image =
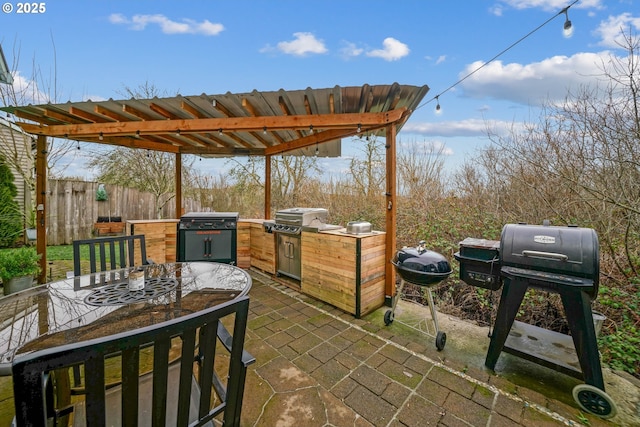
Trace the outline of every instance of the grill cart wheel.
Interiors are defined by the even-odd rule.
[[[436,336],[435,344],[438,351],[442,351],[444,348],[446,344],[446,333],[439,331]]]
[[[617,411],[616,405],[608,394],[602,390],[594,386],[587,384],[579,384],[573,388],[572,392],[574,399],[583,410],[605,419],[614,417],[616,415]]]
[[[393,310],[387,310],[385,313],[384,318],[384,322],[386,326],[390,325],[393,322],[394,318],[394,314]]]

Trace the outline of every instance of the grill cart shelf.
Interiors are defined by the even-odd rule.
[[[503,351],[582,380],[586,383],[573,388],[573,397],[582,409],[603,418],[613,417],[617,411],[614,403],[605,390],[598,349],[591,302],[597,295],[599,272],[599,252],[597,235],[593,229],[574,227],[537,226],[522,224],[508,224],[503,228],[500,242],[466,239],[460,245],[460,252],[454,255],[460,263],[460,278],[470,285],[495,290],[503,286],[490,343],[484,364],[493,371],[500,355]],[[562,334],[514,320],[526,293],[531,288],[556,293],[560,295],[571,335]]]

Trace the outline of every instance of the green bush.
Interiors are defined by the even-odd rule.
[[[0,247],[7,247],[13,245],[22,231],[22,214],[19,206],[15,199],[17,193],[17,189],[14,183],[14,176],[2,157],[0,155]]]
[[[39,259],[41,258],[34,247],[25,246],[20,248],[0,250],[0,278],[4,284],[5,283],[12,278],[24,276],[34,276],[40,272]]]

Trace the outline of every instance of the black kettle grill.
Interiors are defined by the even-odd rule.
[[[401,295],[405,282],[424,287],[426,288],[426,294],[435,331],[435,341],[436,347],[440,352],[446,344],[446,334],[439,329],[431,288],[437,285],[444,280],[452,273],[452,269],[446,258],[442,255],[436,252],[426,249],[426,241],[420,241],[417,247],[404,247],[396,252],[395,256],[391,262],[394,266],[397,273],[401,279],[393,305],[391,310],[386,311],[384,319],[386,325],[390,325],[394,320],[396,304]]]

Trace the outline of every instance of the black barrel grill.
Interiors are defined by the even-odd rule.
[[[502,351],[518,356],[583,380],[587,383],[575,387],[573,391],[574,398],[582,408],[606,419],[615,414],[615,406],[605,391],[591,306],[591,301],[597,297],[599,278],[599,247],[597,235],[593,229],[574,226],[551,226],[546,221],[544,225],[508,224],[503,227],[500,242],[465,239],[460,246],[460,252],[454,255],[460,263],[460,278],[471,285],[494,290],[503,287],[485,364],[489,369],[494,369]],[[514,320],[529,287],[559,294],[562,302],[571,336],[558,333]],[[573,344],[575,355],[565,350]]]

